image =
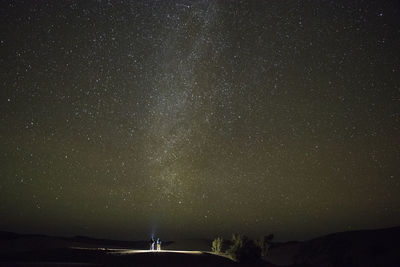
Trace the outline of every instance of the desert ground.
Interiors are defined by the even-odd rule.
[[[59,248],[53,249],[13,253],[3,257],[2,262],[5,266],[96,266],[189,266],[234,266],[234,262],[225,258],[198,251],[163,251],[157,252],[145,250],[111,249],[99,248]]]
[[[238,264],[227,257],[222,255],[216,255],[209,251],[211,242],[210,240],[202,239],[192,239],[164,242],[164,248],[160,251],[152,251],[148,250],[148,242],[144,241],[120,241],[79,237],[66,238],[62,237],[53,237],[41,235],[21,235],[12,233],[2,232],[0,235],[0,266],[223,266],[237,266]],[[260,261],[250,266],[272,266],[264,261]]]
[[[26,235],[4,232],[0,232],[0,266],[223,266],[256,266],[275,267],[280,266],[303,267],[354,267],[358,266],[367,267],[383,266],[388,267],[400,267],[400,227],[393,228],[336,233],[305,241],[277,242],[271,243],[267,256],[258,261],[244,264],[235,262],[225,254],[217,255],[211,252],[211,240],[203,239],[193,239],[170,241],[166,241],[161,251],[148,251],[148,241],[121,241],[91,238],[87,237],[53,237],[41,235]]]
[[[223,266],[274,266],[263,261],[256,262],[249,265],[239,264],[226,257],[216,255],[212,253],[201,251],[185,251],[167,250],[157,251],[141,250],[119,249],[95,248],[58,248],[53,249],[30,251],[11,253],[2,256],[0,266]]]

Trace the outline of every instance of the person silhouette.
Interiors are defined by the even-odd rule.
[[[161,242],[160,238],[157,238],[157,251],[160,251],[161,249]]]
[[[155,241],[153,237],[152,237],[150,241],[150,250],[154,250]]]

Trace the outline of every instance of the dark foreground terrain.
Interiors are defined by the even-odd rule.
[[[245,265],[241,265],[225,257],[214,255],[203,250],[209,250],[211,242],[205,239],[189,240],[182,240],[175,242],[168,241],[163,243],[165,250],[158,252],[152,252],[148,250],[148,242],[144,241],[121,241],[101,239],[97,239],[86,237],[53,237],[42,235],[24,235],[6,232],[0,232],[0,266],[195,266],[267,266],[274,266],[262,261]]]
[[[68,248],[60,248],[51,250],[40,250],[14,253],[10,253],[3,255],[0,264],[2,266],[237,266],[237,264],[229,259],[211,254],[199,252],[197,253],[170,251],[155,252],[128,250],[92,249]]]
[[[280,266],[305,266],[316,267],[320,266],[327,267],[400,267],[400,227],[394,227],[385,229],[352,231],[336,233],[301,242],[273,243],[265,260]]]
[[[272,243],[267,256],[264,260],[245,264],[239,264],[226,257],[215,255],[207,251],[211,242],[205,239],[164,242],[164,250],[160,252],[147,251],[148,243],[144,241],[118,241],[102,239],[96,239],[85,237],[52,237],[40,235],[23,235],[5,232],[0,232],[0,266],[223,266],[260,266],[271,267],[276,266],[311,267],[400,267],[400,226],[394,228],[337,233],[301,242]]]

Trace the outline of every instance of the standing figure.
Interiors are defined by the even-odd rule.
[[[152,237],[150,241],[150,250],[154,250],[155,241],[153,237]]]
[[[157,251],[160,251],[161,249],[161,242],[160,238],[157,238]]]

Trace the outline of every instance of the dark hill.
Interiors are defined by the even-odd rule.
[[[294,264],[312,267],[321,266],[332,267],[361,266],[366,267],[379,266],[396,267],[400,266],[400,227],[395,227],[386,229],[351,231],[332,234],[302,242],[291,242],[278,244],[274,244],[270,250],[266,259],[271,262],[277,264],[287,266]]]

